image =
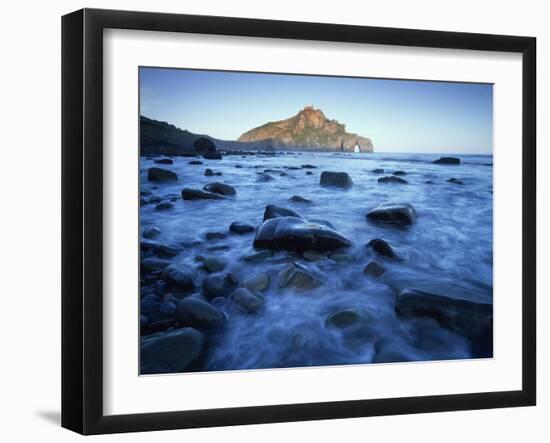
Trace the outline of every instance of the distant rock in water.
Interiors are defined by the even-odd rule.
[[[257,181],[262,182],[268,182],[274,180],[274,178],[270,175],[268,173],[262,172],[258,172],[257,179]]]
[[[206,152],[202,154],[202,156],[204,159],[213,160],[221,160],[222,158],[222,157],[221,153],[215,152]]]
[[[394,175],[390,176],[385,176],[378,179],[379,184],[380,183],[391,183],[401,184],[405,184],[409,183],[406,180]]]
[[[452,157],[442,157],[438,159],[433,161],[434,164],[451,165],[459,165],[461,162],[460,158]]]
[[[341,151],[353,152],[357,149],[361,152],[373,152],[373,145],[371,140],[353,133],[347,133],[345,125],[333,119],[328,119],[322,111],[311,106],[307,106],[292,117],[282,121],[269,122],[245,132],[239,137],[238,142],[256,142],[261,141],[268,142],[272,145],[272,149],[290,150],[295,149]]]
[[[453,184],[462,185],[464,184],[463,181],[455,178],[451,178],[446,181]]]
[[[308,204],[312,203],[312,201],[298,195],[295,195],[291,197],[288,200],[294,203],[303,203]]]
[[[286,208],[281,207],[274,205],[269,205],[265,208],[263,220],[265,221],[269,219],[273,219],[273,218],[290,216],[293,217],[304,218],[296,212]]]
[[[225,197],[221,195],[216,193],[203,191],[195,189],[188,188],[184,188],[181,193],[183,200],[189,200],[212,199],[224,199]]]
[[[204,191],[211,192],[222,195],[227,196],[232,196],[236,195],[236,191],[234,187],[223,183],[217,182],[206,184],[203,188]]]
[[[401,170],[398,170],[393,173],[394,176],[403,176],[407,174],[406,172]]]
[[[368,213],[366,216],[369,219],[386,223],[400,225],[408,225],[414,223],[416,219],[416,212],[413,206],[409,204],[385,204],[379,206]]]
[[[216,152],[216,146],[213,141],[205,137],[198,137],[193,143],[193,145],[197,152],[201,153],[202,154],[207,153],[211,153]]]
[[[203,163],[202,161],[198,160],[193,160],[188,162],[189,165],[202,165]]]
[[[154,160],[154,163],[161,164],[173,164],[173,160],[169,158],[160,158],[162,159],[158,159]]]
[[[177,174],[169,170],[153,167],[154,168],[149,168],[148,173],[148,180],[153,181],[160,182],[164,182],[177,181],[178,179]]]
[[[289,216],[269,219],[263,223],[258,232],[254,241],[254,248],[264,248],[274,250],[284,250],[302,253],[306,251],[329,252],[342,248],[346,248],[352,245],[351,241],[336,231],[320,224],[312,223],[297,217],[290,217]]]
[[[344,172],[337,172],[323,171],[320,178],[320,186],[333,186],[343,188],[348,188],[352,186],[353,182],[351,178],[348,173]]]
[[[371,172],[378,174],[384,173],[384,169],[380,168],[377,168],[375,169]]]
[[[220,172],[214,172],[212,169],[208,168],[205,171],[204,175],[207,176],[220,176],[223,174]]]

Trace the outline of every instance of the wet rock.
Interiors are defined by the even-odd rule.
[[[310,171],[308,171],[307,170],[306,175],[314,175],[314,173]]]
[[[301,215],[296,212],[286,208],[281,207],[274,205],[267,205],[265,209],[263,218],[264,222],[267,220],[275,218],[282,217],[290,216],[299,218],[304,219]]]
[[[160,309],[160,314],[167,317],[171,317],[175,312],[176,308],[176,304],[171,301],[164,301],[160,306],[159,311]]]
[[[433,162],[434,164],[451,165],[459,165],[461,162],[460,158],[452,157],[441,157],[441,158],[434,161]]]
[[[333,327],[339,329],[344,329],[354,325],[358,323],[361,319],[361,314],[357,310],[351,309],[345,309],[331,314],[326,318],[325,325],[328,327]]]
[[[222,232],[208,232],[204,234],[206,240],[219,240],[224,239],[227,237],[226,233]]]
[[[145,229],[142,234],[143,238],[150,239],[152,239],[158,237],[161,233],[160,229],[156,226],[152,226]]]
[[[154,159],[154,163],[161,164],[172,164],[174,163],[172,159],[168,158],[163,158],[155,160]]]
[[[393,249],[384,239],[377,238],[370,241],[366,246],[371,248],[378,254],[384,257],[395,259],[399,258]]]
[[[279,275],[279,287],[282,288],[291,287],[300,290],[309,290],[317,288],[323,285],[325,283],[322,279],[316,272],[305,266],[297,263],[290,263],[283,269]]]
[[[193,275],[193,271],[185,265],[181,264],[172,264],[164,269],[162,276],[169,286],[185,291],[190,291],[194,289],[195,285],[192,277]]]
[[[237,222],[232,222],[229,228],[230,232],[241,235],[253,232],[255,230],[254,226],[253,226],[249,224]]]
[[[393,173],[394,176],[403,176],[407,174],[406,172],[401,170],[398,170]]]
[[[307,261],[313,262],[320,261],[326,258],[325,254],[319,253],[321,252],[311,251],[305,251],[303,254],[304,259],[309,260]]]
[[[159,309],[161,304],[159,300],[153,295],[147,295],[140,300],[140,312],[146,316],[149,321],[153,322],[158,320],[161,318]]]
[[[144,206],[147,205],[147,201],[143,198],[140,198],[140,206]]]
[[[464,184],[463,181],[455,178],[451,178],[446,181],[453,184],[462,185]]]
[[[212,152],[216,152],[216,146],[213,141],[205,137],[200,137],[195,140],[194,139],[193,145],[196,150],[200,153]]]
[[[284,167],[288,170],[299,170],[302,168],[295,166],[286,166]]]
[[[195,297],[188,297],[178,303],[175,313],[175,317],[180,325],[190,326],[197,329],[209,331],[219,329],[225,321],[225,317],[222,311],[205,301]]]
[[[264,249],[247,255],[246,255],[242,258],[246,261],[251,262],[258,262],[272,257],[273,253],[269,250]]]
[[[449,297],[448,296],[425,292],[415,289],[403,289],[396,298],[395,310],[398,315],[405,317],[429,317],[435,319],[442,326],[456,333],[474,340],[492,338],[493,312],[493,305],[489,303],[480,303],[468,300]]]
[[[230,247],[229,245],[217,245],[213,246],[210,246],[206,249],[209,251],[227,251],[231,248]]]
[[[232,196],[236,195],[236,191],[234,187],[220,182],[214,182],[208,184],[203,187],[203,190],[212,193],[214,193],[226,196]]]
[[[330,254],[329,253],[329,258],[334,261],[338,263],[343,263],[351,261],[354,257],[350,254],[342,252],[335,252]]]
[[[266,173],[260,172],[258,172],[257,175],[257,181],[262,182],[268,182],[274,180],[274,178],[270,175]]]
[[[353,182],[350,176],[345,172],[337,172],[323,171],[320,178],[320,186],[333,186],[343,188],[348,188],[352,186]]]
[[[225,274],[215,274],[209,275],[203,280],[202,285],[203,292],[208,299],[212,299],[216,297],[224,297],[228,296],[231,292],[239,286],[238,278],[230,273]]]
[[[308,204],[312,203],[312,201],[308,199],[302,197],[298,195],[295,195],[291,197],[290,196],[289,201],[296,203],[303,203]]]
[[[141,359],[141,374],[155,374],[181,372],[186,370],[193,362],[199,358],[204,346],[204,335],[200,332],[192,328],[181,328],[164,334],[151,336],[147,338],[143,338],[142,342],[140,355]]]
[[[317,166],[309,164],[305,164],[301,166],[301,168],[306,169],[316,169],[317,167]]]
[[[363,273],[375,279],[379,278],[380,277],[385,273],[386,269],[376,261],[372,261],[364,268]]]
[[[187,163],[190,165],[202,165],[203,163],[202,161],[198,160],[192,160]]]
[[[384,169],[380,168],[377,168],[375,169],[371,172],[378,174],[384,173],[385,172]]]
[[[424,183],[430,185],[435,184],[435,182],[431,180],[429,180]]]
[[[264,273],[259,273],[245,280],[243,284],[244,287],[252,291],[264,291],[269,287],[271,279],[269,275]]]
[[[148,180],[152,181],[161,182],[166,182],[177,181],[178,178],[176,173],[165,169],[153,167],[154,168],[149,168],[148,173]]]
[[[207,176],[213,176],[214,174],[213,170],[209,168],[208,167],[205,171],[204,175]]]
[[[140,316],[140,328],[144,328],[149,324],[149,320],[148,317],[142,314]]]
[[[155,207],[155,210],[159,211],[164,210],[172,209],[174,206],[174,204],[170,202],[168,202],[164,201],[166,202],[162,202],[158,203]]]
[[[162,270],[167,267],[170,263],[169,261],[156,258],[148,258],[141,260],[141,270],[146,273],[158,271]]]
[[[323,219],[313,219],[313,218],[308,220],[312,223],[316,223],[330,228],[334,230],[336,230],[336,227],[330,221]]]
[[[165,319],[157,320],[148,324],[146,327],[140,328],[141,335],[153,334],[154,333],[166,331],[174,329],[176,326],[175,320],[171,318],[169,319]]]
[[[214,273],[215,272],[219,272],[223,270],[224,270],[227,265],[227,263],[224,259],[215,257],[206,257],[203,262],[203,267],[206,271]]]
[[[174,257],[178,255],[182,250],[182,247],[176,244],[158,244],[155,250],[155,251],[159,256],[164,257]]]
[[[248,313],[254,313],[259,311],[263,307],[264,301],[261,295],[255,294],[247,288],[242,287],[237,289],[230,294],[229,299],[233,302],[242,310]]]
[[[390,224],[403,225],[408,225],[414,223],[416,219],[416,213],[414,207],[409,204],[385,204],[379,206],[371,211],[366,216],[367,218],[373,220]]]
[[[275,250],[284,250],[302,253],[306,251],[328,252],[347,247],[352,245],[351,241],[336,231],[323,225],[306,221],[300,218],[294,217],[278,217],[265,221],[262,225],[259,230],[254,241],[254,247]]]
[[[210,152],[206,153],[203,153],[202,156],[204,159],[213,160],[220,160],[222,159],[222,155],[220,153],[216,152]]]
[[[408,182],[404,179],[401,178],[397,176],[392,176],[394,175],[390,176],[385,176],[378,179],[378,182],[381,183],[390,183],[403,184],[407,184]]]
[[[219,194],[188,188],[184,188],[181,193],[183,199],[186,200],[214,199],[224,199],[225,197]]]
[[[147,203],[156,204],[161,202],[163,200],[158,196],[151,196],[147,201]]]

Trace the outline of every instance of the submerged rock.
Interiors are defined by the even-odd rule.
[[[202,165],[203,163],[202,161],[198,160],[192,160],[187,163],[190,165]]]
[[[213,176],[214,174],[213,170],[209,168],[208,167],[205,171],[204,175],[207,176]]]
[[[363,316],[362,313],[354,309],[346,309],[330,314],[326,319],[324,324],[328,327],[333,327],[339,329],[344,329],[359,323]]]
[[[159,203],[155,206],[155,210],[159,211],[160,210],[166,210],[171,209],[175,206],[174,205],[173,203],[164,201]]]
[[[395,259],[399,258],[393,249],[384,239],[377,238],[370,241],[366,246],[371,248],[378,254],[384,257]]]
[[[385,172],[384,169],[380,168],[377,168],[375,169],[371,172],[378,174],[384,173]]]
[[[313,202],[312,201],[298,195],[295,195],[291,197],[288,200],[294,203],[304,203],[308,204]]]
[[[451,178],[446,181],[453,184],[462,185],[464,184],[463,181],[455,178]]]
[[[241,287],[232,292],[229,296],[229,299],[236,304],[239,308],[248,313],[254,313],[258,311],[263,307],[264,301],[262,296],[258,294],[255,294],[245,287]]]
[[[398,170],[393,173],[394,176],[403,176],[407,174],[406,172],[401,170]]]
[[[306,169],[316,169],[317,167],[317,166],[309,164],[308,164],[301,165],[301,168]]]
[[[154,160],[154,163],[161,164],[173,164],[173,160],[169,158],[160,158],[162,159],[158,159]]]
[[[150,239],[152,239],[158,237],[161,233],[160,229],[156,226],[152,226],[145,229],[142,234],[143,238]]]
[[[232,196],[236,195],[236,191],[234,187],[220,182],[214,182],[208,184],[203,187],[203,190],[209,192],[218,194],[226,196]]]
[[[206,232],[204,236],[206,240],[218,240],[225,239],[227,236],[225,232]]]
[[[314,173],[310,171],[306,171],[306,175],[314,175]]]
[[[245,261],[252,262],[258,262],[272,257],[273,253],[269,250],[265,249],[258,251],[244,256],[243,258]]]
[[[270,175],[266,173],[262,172],[258,172],[257,175],[257,181],[262,182],[268,182],[274,180],[274,178]]]
[[[233,274],[229,273],[227,274],[213,274],[208,276],[203,280],[202,285],[203,292],[207,298],[212,299],[216,297],[224,297],[228,296],[231,292],[239,286],[238,280]]]
[[[451,165],[459,165],[461,162],[460,158],[452,157],[440,157],[442,158],[433,161],[434,164]]]
[[[227,263],[224,259],[215,257],[206,257],[203,262],[203,267],[206,271],[214,273],[215,272],[219,272],[223,270],[224,270],[227,265]]]
[[[309,250],[320,252],[327,252],[352,246],[352,242],[336,231],[320,224],[312,223],[297,217],[278,217],[265,221],[262,225],[259,230],[254,241],[254,247],[275,250],[284,250],[302,253]]]
[[[386,223],[400,225],[408,225],[414,223],[416,219],[416,212],[413,206],[409,204],[385,204],[379,206],[368,213],[366,216],[369,219]]]
[[[299,218],[304,219],[301,215],[296,212],[286,208],[281,207],[274,205],[268,205],[265,209],[263,218],[264,222],[267,220],[275,218],[282,217],[290,216]]]
[[[243,286],[248,289],[252,291],[264,291],[269,287],[271,279],[269,275],[264,273],[259,273],[247,279],[243,282]]]
[[[283,269],[279,275],[279,287],[282,288],[291,287],[300,290],[308,290],[317,288],[324,285],[324,281],[316,272],[305,266],[297,263],[290,263]]]
[[[364,268],[363,273],[375,279],[376,279],[383,275],[386,271],[386,269],[376,261],[372,261]]]
[[[216,152],[205,152],[207,153],[203,153],[202,156],[204,159],[213,160],[220,160],[222,159],[222,155],[220,153]]]
[[[175,318],[180,325],[190,326],[200,330],[215,330],[220,328],[225,321],[225,316],[222,311],[207,302],[196,297],[188,297],[178,303],[175,312]]]
[[[344,172],[337,172],[323,171],[320,178],[320,186],[333,186],[343,188],[348,188],[352,186],[353,182],[351,178],[348,173]]]
[[[173,331],[152,336],[142,339],[140,356],[141,364],[141,374],[155,374],[181,372],[186,370],[201,354],[204,344],[204,336],[201,332],[191,328],[181,328]]]
[[[153,167],[154,168],[149,168],[148,173],[148,180],[153,181],[160,182],[164,182],[177,181],[178,179],[177,174],[169,170]]]
[[[219,194],[188,188],[184,188],[181,193],[183,199],[186,200],[214,199],[224,199],[225,197]]]
[[[492,337],[493,315],[493,305],[489,303],[480,303],[468,300],[449,297],[444,295],[435,294],[414,289],[403,289],[396,298],[395,310],[398,315],[405,317],[429,317],[435,319],[442,326],[456,333],[474,340]]]
[[[241,235],[244,234],[252,232],[255,230],[254,226],[253,226],[249,224],[237,222],[232,222],[229,228],[230,232]]]
[[[385,176],[378,179],[378,182],[381,183],[389,183],[406,184],[408,183],[406,180],[394,175],[390,176]]]
[[[166,281],[169,286],[185,291],[190,291],[194,289],[195,285],[192,277],[194,272],[186,266],[182,264],[172,264],[164,269],[162,276]]]

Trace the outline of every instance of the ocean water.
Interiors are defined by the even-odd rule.
[[[296,153],[274,155],[225,156],[222,160],[201,160],[203,165],[189,165],[190,158],[173,157],[174,165],[155,164],[152,157],[141,157],[141,190],[174,203],[174,209],[157,211],[154,204],[142,205],[140,212],[142,230],[156,225],[162,233],[154,240],[162,243],[184,245],[182,252],[171,260],[194,269],[193,278],[198,288],[206,274],[195,257],[202,255],[223,258],[228,264],[224,272],[233,272],[241,281],[258,273],[267,273],[271,278],[270,287],[264,293],[265,306],[257,314],[245,314],[230,303],[220,305],[227,318],[224,329],[207,334],[206,349],[198,370],[228,370],[375,363],[379,361],[412,361],[475,358],[470,340],[445,328],[431,318],[404,319],[394,314],[396,291],[404,287],[413,287],[444,295],[492,304],[493,271],[493,156],[460,155],[462,163],[458,166],[432,164],[440,155],[414,154]],[[260,227],[268,203],[292,209],[308,219],[330,220],[337,231],[353,242],[347,261],[338,262],[328,259],[312,263],[283,251],[261,262],[245,262],[242,257],[253,252],[254,234],[236,235],[228,233],[229,224],[238,221]],[[323,275],[326,285],[311,291],[301,292],[278,286],[278,275],[289,261],[304,263]],[[369,222],[364,215],[384,203],[410,203],[416,210],[418,220],[407,228]],[[376,255],[365,245],[374,238],[383,238],[404,258],[399,263],[378,259],[388,271],[377,280],[365,276],[363,269]],[[184,201],[179,194],[184,187],[200,189],[216,180],[236,187],[237,196],[222,200]],[[363,313],[364,319],[359,326],[345,329],[327,327],[326,320],[330,314],[346,308]],[[321,171],[341,171],[350,174],[354,184],[349,190],[319,186]],[[179,181],[165,184],[147,181],[147,169],[159,167],[177,172]],[[377,183],[378,178],[398,170],[406,171],[407,185]],[[162,300],[162,285],[142,285],[142,297],[152,294]],[[257,172],[267,169],[285,171],[287,176],[271,173],[273,181],[259,182]],[[206,232],[226,232],[228,237],[218,240],[204,240]],[[294,194],[312,200],[312,204],[292,203],[288,199]],[[206,177],[205,168],[221,172],[222,176]],[[316,165],[315,169],[288,169],[305,164]],[[227,246],[227,250],[210,251],[211,246]],[[447,182],[451,178],[462,180],[463,186]],[[374,168],[384,168],[385,174],[372,173]]]

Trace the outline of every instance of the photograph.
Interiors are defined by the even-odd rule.
[[[487,358],[493,357],[493,85],[473,83],[144,67],[139,67],[140,184],[140,374],[287,368]]]

